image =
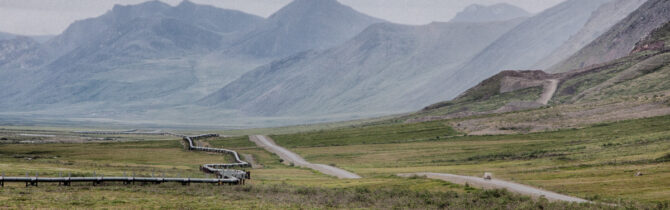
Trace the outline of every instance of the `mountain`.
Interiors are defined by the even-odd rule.
[[[649,34],[652,30],[659,27],[670,19],[670,1],[658,0],[649,0],[634,12],[624,19],[615,25],[605,33],[570,57],[549,69],[553,72],[563,72],[609,61],[621,57],[626,56],[635,45],[642,38]]]
[[[321,51],[309,51],[276,61],[250,72],[213,94],[202,100],[202,104],[240,109],[251,115],[298,115],[356,113],[368,115],[372,113],[388,113],[403,111],[422,106],[426,101],[409,101],[402,98],[405,94],[410,94],[413,88],[423,83],[434,75],[453,68],[468,60],[501,35],[520,23],[522,19],[501,22],[481,23],[437,23],[421,26],[411,26],[386,23],[375,24],[341,46]]]
[[[560,122],[567,120],[570,127],[579,122],[601,122],[607,119],[617,120],[664,115],[670,114],[670,98],[667,94],[670,90],[670,86],[667,82],[670,78],[670,41],[670,22],[666,22],[662,27],[653,30],[624,57],[592,67],[561,73],[548,74],[542,71],[503,71],[483,81],[452,100],[431,105],[418,112],[401,117],[405,120],[413,122],[456,118],[477,115],[536,109],[535,111],[523,112],[513,116],[517,125],[522,124],[532,130],[551,128],[547,125],[537,124],[537,120],[530,123],[520,119],[537,119],[537,115]],[[509,129],[512,123],[497,125],[499,130]],[[633,32],[637,25],[629,25],[625,31]],[[548,104],[552,107],[547,109],[538,109]],[[483,125],[478,129],[491,129]]]
[[[18,60],[20,58],[24,55],[32,52],[30,51],[34,51],[39,48],[39,43],[32,38],[19,36],[15,38],[4,40],[0,40],[0,67],[8,63],[14,62],[21,65],[36,65],[34,64],[25,64]]]
[[[457,14],[450,22],[487,22],[502,21],[509,20],[521,17],[529,17],[532,15],[530,13],[518,7],[505,3],[501,3],[487,6],[476,4],[471,5],[467,7],[462,11]]]
[[[566,59],[600,36],[621,20],[640,7],[640,6],[648,0],[616,0],[605,4],[593,12],[590,19],[580,31],[572,37],[560,47],[537,63],[533,68],[542,69],[546,69]]]
[[[591,0],[587,1],[577,0],[567,0],[528,19],[502,36],[478,54],[471,60],[462,66],[455,72],[446,72],[433,78],[431,82],[424,86],[425,91],[412,95],[407,96],[411,98],[426,98],[431,97],[435,99],[444,98],[442,99],[452,98],[483,80],[503,70],[518,69],[528,69],[559,47],[580,30],[590,18],[592,12],[611,0]]]
[[[156,1],[152,1],[141,4],[125,6],[116,6],[109,12],[99,17],[75,22],[62,34],[52,39],[35,50],[23,55],[18,60],[41,61],[36,65],[28,68],[32,74],[21,73],[5,76],[7,86],[21,87],[21,90],[6,91],[2,94],[10,94],[15,101],[3,105],[8,108],[31,109],[62,106],[75,103],[102,103],[106,106],[117,104],[127,105],[132,102],[135,106],[152,106],[168,97],[172,98],[160,105],[185,103],[196,98],[204,96],[203,89],[215,89],[211,85],[219,87],[220,82],[233,80],[243,72],[233,64],[227,65],[218,63],[223,58],[214,58],[208,55],[219,51],[263,21],[263,18],[236,11],[195,4],[185,1],[175,7]],[[9,62],[4,67],[18,66]],[[22,81],[34,81],[28,85]],[[201,82],[212,80],[217,82]]]
[[[0,32],[0,40],[5,40],[12,39],[16,37],[16,35],[8,33],[2,32]]]
[[[29,37],[40,43],[45,43],[52,39],[53,38],[57,36],[55,35],[34,35]]]
[[[231,53],[250,55],[256,57],[283,57],[307,50],[314,49],[326,49],[343,43],[354,36],[373,23],[385,22],[358,12],[347,6],[341,4],[335,0],[296,0],[284,7],[268,18],[266,23],[261,25],[243,38],[236,41],[237,43],[230,49]]]

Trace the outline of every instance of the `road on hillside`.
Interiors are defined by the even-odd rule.
[[[543,86],[543,92],[540,98],[535,101],[539,103],[547,106],[548,103],[555,93],[557,89],[559,82],[559,80],[555,79],[549,79],[547,83]]]
[[[443,180],[451,183],[462,184],[468,183],[469,185],[487,189],[506,189],[509,191],[537,198],[542,196],[552,201],[563,201],[583,203],[592,201],[590,201],[579,198],[548,191],[525,185],[496,179],[486,180],[480,177],[465,176],[441,173],[409,173],[405,174],[397,174],[402,177],[423,176],[426,176],[427,178]]]
[[[301,157],[297,154],[290,151],[274,143],[272,139],[266,136],[258,135],[253,135],[255,136],[250,136],[250,140],[266,150],[278,155],[282,159],[284,160],[284,164],[292,163],[297,166],[310,168],[321,172],[322,173],[344,179],[357,179],[361,177],[356,174],[350,172],[339,168],[327,165],[321,164],[315,164],[308,162]]]

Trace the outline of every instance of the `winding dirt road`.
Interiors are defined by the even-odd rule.
[[[398,174],[398,176],[404,177],[421,176],[425,176],[428,178],[442,180],[458,184],[463,184],[468,183],[469,185],[487,189],[506,189],[509,191],[537,198],[542,196],[552,201],[563,201],[583,203],[592,201],[590,201],[579,198],[548,191],[525,185],[496,179],[486,180],[480,177],[465,176],[441,173],[409,173],[405,174]]]
[[[545,105],[549,104],[548,103],[555,93],[557,89],[559,83],[559,79],[550,79],[544,84],[543,88],[543,92],[540,98],[536,100],[536,102]]]
[[[356,174],[350,172],[339,168],[327,165],[321,164],[315,164],[305,161],[301,156],[275,144],[273,140],[266,136],[258,135],[250,136],[250,140],[266,150],[278,155],[282,159],[284,160],[284,164],[292,163],[297,166],[310,168],[321,172],[322,173],[344,179],[357,179],[361,177]]]

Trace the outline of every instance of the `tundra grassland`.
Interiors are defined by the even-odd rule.
[[[253,177],[243,186],[196,184],[188,186],[173,183],[125,185],[121,183],[105,183],[96,186],[86,183],[74,183],[70,188],[42,182],[38,187],[25,187],[24,183],[6,183],[0,190],[0,208],[185,208],[226,209],[300,209],[309,208],[324,209],[347,208],[391,209],[395,208],[410,209],[488,209],[492,207],[508,209],[529,209],[546,208],[550,209],[583,208],[611,209],[611,206],[592,204],[574,204],[533,199],[502,190],[481,190],[440,181],[420,178],[401,178],[394,176],[377,176],[354,180],[342,180],[327,176],[311,170],[283,165],[279,158],[257,147],[249,141],[247,136],[208,138],[199,143],[233,149],[244,155],[250,155],[262,168],[249,169]],[[23,136],[16,133],[39,133],[39,129],[17,130],[6,128],[0,131],[0,142],[0,170],[7,176],[22,176],[26,174],[44,176],[121,176],[125,174],[129,176],[204,177],[208,176],[198,171],[200,164],[230,162],[232,158],[227,156],[186,150],[181,140],[173,137],[150,135],[91,135],[75,134],[64,131],[49,131],[48,136]],[[61,138],[67,138],[79,137],[86,141],[75,143],[57,140]],[[630,203],[626,205],[638,207],[643,204]],[[27,140],[32,143],[15,143]]]
[[[337,129],[332,131],[318,131],[287,135],[276,135],[272,136],[277,143],[291,149],[311,162],[329,164],[351,171],[367,178],[388,177],[400,173],[423,172],[432,172],[479,176],[486,172],[492,172],[498,178],[509,180],[591,200],[612,203],[618,203],[622,201],[636,201],[663,206],[670,202],[670,116],[656,117],[591,125],[581,129],[567,129],[555,131],[521,134],[472,136],[462,135],[426,136],[402,143],[391,137],[386,138],[388,142],[361,143],[351,140],[359,138],[360,128]],[[450,121],[440,121],[446,125]],[[321,146],[326,143],[334,146]],[[643,175],[635,176],[639,172]]]

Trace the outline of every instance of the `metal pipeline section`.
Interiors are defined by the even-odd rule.
[[[189,150],[193,150],[226,154],[230,154],[234,157],[235,163],[209,164],[204,164],[201,168],[202,171],[209,173],[217,174],[219,178],[227,178],[231,177],[236,178],[242,180],[250,178],[250,174],[248,172],[240,170],[230,169],[228,168],[239,167],[249,167],[250,164],[240,159],[239,155],[236,151],[227,149],[217,148],[203,147],[195,146],[194,140],[201,138],[218,137],[218,134],[203,134],[205,135],[191,136],[183,136],[184,141],[188,142]]]
[[[126,184],[131,184],[136,182],[145,183],[153,183],[176,182],[185,185],[192,183],[232,184],[244,184],[244,179],[250,179],[250,173],[246,171],[233,169],[228,169],[235,167],[250,167],[251,165],[245,161],[241,160],[237,152],[233,150],[218,148],[201,147],[195,146],[193,140],[201,138],[218,137],[218,134],[206,134],[195,136],[189,136],[166,132],[165,135],[171,135],[181,137],[188,142],[189,150],[193,150],[218,153],[226,154],[230,154],[235,158],[235,163],[207,164],[201,165],[201,170],[207,173],[215,174],[219,177],[215,179],[203,178],[180,178],[136,177],[106,177],[102,176],[92,177],[41,177],[37,176],[31,177],[27,176],[23,177],[5,177],[4,172],[0,178],[0,186],[4,186],[4,182],[25,182],[27,187],[28,185],[37,186],[39,182],[54,183],[59,183],[59,185],[69,186],[73,182],[90,182],[94,184],[100,184],[104,182],[122,182]],[[99,132],[85,132],[88,133],[112,133],[105,131]]]
[[[68,187],[73,182],[89,182],[94,184],[100,184],[104,182],[122,182],[126,184],[131,184],[136,182],[145,183],[153,183],[158,184],[168,182],[176,182],[185,185],[192,183],[232,184],[240,184],[240,180],[236,178],[211,179],[201,178],[168,178],[146,177],[74,177],[8,177],[0,176],[0,185],[4,186],[4,182],[25,182],[27,187],[28,185],[37,186],[39,182],[50,183],[58,183]]]

